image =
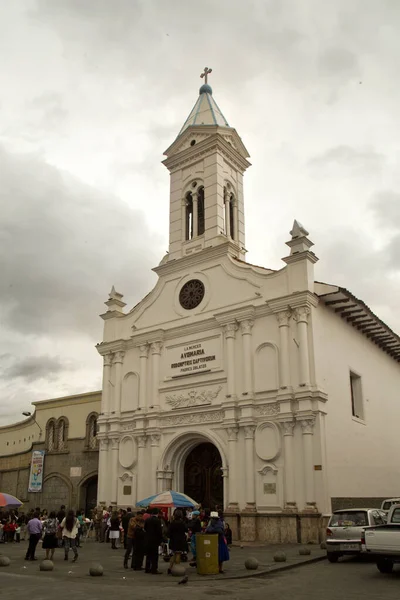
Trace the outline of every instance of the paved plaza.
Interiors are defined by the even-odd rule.
[[[166,575],[152,576],[139,573],[124,573],[118,564],[121,559],[122,551],[115,551],[113,558],[107,548],[91,548],[93,557],[102,557],[102,562],[107,562],[106,574],[100,578],[92,578],[87,575],[87,567],[91,559],[82,555],[80,563],[75,565],[63,563],[61,554],[55,559],[55,570],[51,573],[41,573],[37,563],[25,566],[14,546],[8,554],[15,557],[11,566],[0,570],[0,595],[2,600],[42,600],[53,599],[55,595],[68,593],[76,600],[107,600],[111,598],[145,600],[155,599],[160,600],[187,600],[189,594],[192,600],[204,600],[219,596],[229,596],[231,600],[288,600],[336,600],[342,598],[353,600],[399,600],[400,568],[396,569],[392,575],[384,576],[377,571],[375,564],[362,560],[346,559],[334,565],[324,560],[303,565],[298,568],[274,571],[258,577],[226,579],[239,561],[233,557],[227,575],[218,579],[200,578],[190,575],[188,585],[177,585],[177,580]],[[262,550],[251,548],[253,555]],[[239,548],[232,551],[239,554]]]

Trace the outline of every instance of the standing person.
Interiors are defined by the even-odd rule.
[[[26,516],[23,511],[19,516],[18,519],[18,525],[20,528],[20,540],[21,538],[24,542],[26,538],[26,526],[27,520]]]
[[[46,559],[53,560],[55,550],[58,546],[57,532],[59,523],[58,522],[55,511],[52,511],[47,519],[43,522],[44,535],[42,547],[46,552]]]
[[[81,510],[77,510],[76,516],[78,521],[78,530],[76,538],[76,547],[79,548],[81,547],[80,542],[83,533],[84,521],[83,515]]]
[[[196,559],[197,561],[196,540],[196,535],[202,532],[202,528],[200,518],[200,511],[194,510],[192,513],[192,519],[189,523],[189,530],[191,533],[190,543],[190,547],[192,554],[192,561],[190,562],[190,566],[195,567],[197,566]]]
[[[223,574],[223,563],[229,560],[229,551],[226,542],[224,532],[224,528],[223,523],[218,514],[218,512],[213,511],[210,515],[210,522],[205,532],[213,534],[218,534],[218,548],[219,568],[219,572]]]
[[[114,511],[111,516],[109,522],[109,528],[110,532],[109,534],[111,542],[111,548],[114,549],[118,549],[116,543],[117,545],[117,540],[119,540],[120,534],[120,519],[117,512],[115,511]]]
[[[57,514],[56,517],[60,525],[63,521],[66,515],[66,510],[65,505],[61,505],[60,509]],[[61,547],[64,545],[61,529],[60,530],[58,541],[58,546]]]
[[[162,574],[158,570],[158,561],[159,557],[158,553],[158,549],[162,541],[162,529],[160,520],[158,517],[158,509],[152,509],[150,512],[150,516],[145,520],[144,529],[146,533],[146,561],[145,572],[153,574]]]
[[[174,565],[180,563],[181,554],[187,551],[187,542],[186,535],[187,529],[183,519],[183,515],[180,510],[176,510],[169,528],[169,546],[173,553],[168,570],[168,574],[172,574],[172,569]]]
[[[63,520],[60,525],[62,532],[65,553],[64,560],[68,560],[69,549],[71,548],[74,554],[74,557],[72,562],[76,562],[78,557],[78,552],[76,548],[76,542],[75,542],[78,530],[78,520],[75,516],[73,510],[69,510],[67,516]]]
[[[131,567],[133,568],[134,564],[133,555],[134,539],[136,523],[139,514],[131,518],[128,525],[127,536],[126,535],[127,544],[124,556],[124,568],[128,569],[128,563],[129,557],[132,551],[132,562]]]
[[[143,562],[145,554],[145,549],[146,533],[144,528],[145,522],[142,515],[138,514],[135,521],[134,532],[134,538],[132,560],[132,568],[136,571],[143,570]]]
[[[232,531],[228,523],[225,523],[225,534],[226,542],[228,546],[228,549],[231,545],[232,547]]]
[[[39,513],[35,511],[33,518],[29,520],[27,525],[27,529],[29,536],[29,543],[25,558],[26,560],[36,561],[35,554],[36,547],[41,537],[42,529],[42,524],[39,518]]]
[[[127,543],[128,539],[127,536],[129,523],[131,519],[134,516],[130,507],[129,506],[127,510],[125,513],[122,518],[121,522],[124,532],[124,548],[126,551],[127,547]]]
[[[109,518],[109,514],[105,508],[102,512],[102,516],[101,533],[101,537],[100,542],[103,543],[106,541],[106,535],[108,527],[107,523]]]
[[[93,520],[95,532],[95,538],[96,542],[100,542],[101,541],[102,519],[103,510],[101,506],[97,506],[93,511]]]

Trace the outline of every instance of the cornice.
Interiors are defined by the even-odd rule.
[[[237,245],[228,240],[214,246],[207,247],[196,253],[172,260],[151,269],[160,277],[176,273],[189,268],[195,265],[205,263],[205,261],[219,258],[231,254],[235,256],[239,254],[239,249]]]
[[[218,150],[229,160],[233,163],[234,167],[243,173],[251,164],[231,145],[223,137],[220,133],[216,132],[211,135],[194,146],[192,146],[174,155],[169,157],[162,162],[171,172],[180,168],[189,162],[195,162],[204,157]]]
[[[318,306],[319,300],[318,296],[309,290],[304,290],[306,291],[297,292],[274,299],[266,300],[266,303],[273,313],[278,312],[284,310],[291,310],[306,305],[310,305],[314,307]]]

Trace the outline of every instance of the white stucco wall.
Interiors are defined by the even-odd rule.
[[[317,382],[328,394],[326,425],[328,468],[328,488],[330,497],[388,497],[399,495],[399,469],[400,437],[398,432],[400,420],[400,365],[392,358],[321,302],[313,316],[315,358]],[[352,417],[350,383],[350,370],[362,376],[365,423]]]

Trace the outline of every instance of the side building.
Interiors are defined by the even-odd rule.
[[[26,511],[39,506],[48,510],[58,509],[62,503],[75,509],[83,508],[87,511],[96,505],[97,499],[98,457],[97,420],[101,405],[101,391],[87,393],[42,401],[33,403],[35,410],[26,420],[0,428],[0,491],[16,495],[23,503]],[[43,472],[39,475],[42,482],[40,491],[29,492],[32,456],[35,451],[44,451]]]

